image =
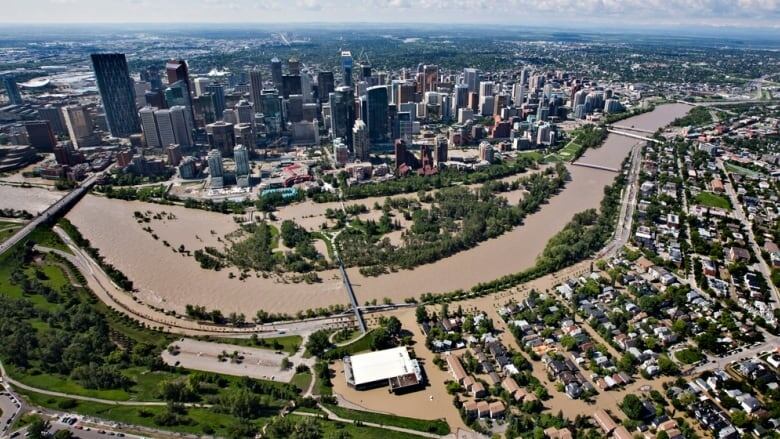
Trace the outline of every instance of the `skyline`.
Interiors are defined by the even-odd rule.
[[[552,25],[579,28],[588,27],[610,29],[639,27],[644,29],[661,28],[685,28],[763,30],[780,31],[780,0],[700,0],[693,2],[681,0],[584,0],[547,0],[541,1],[519,0],[498,1],[494,0],[456,1],[424,0],[413,2],[406,0],[297,0],[293,2],[274,0],[171,0],[165,3],[146,0],[32,0],[4,5],[2,23],[76,24],[97,23],[115,24],[150,23],[175,23],[182,24],[205,23],[336,23],[358,22],[395,24],[406,23],[469,24],[489,24],[523,26]]]

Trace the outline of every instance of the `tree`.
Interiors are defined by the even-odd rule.
[[[62,430],[58,430],[53,436],[54,439],[71,439],[75,437],[71,432],[70,430],[64,429]]]
[[[428,315],[424,305],[418,305],[416,309],[416,319],[417,323],[422,323],[428,319]]]
[[[627,394],[622,401],[621,408],[627,416],[631,419],[635,420],[639,420],[642,418],[643,406],[641,399],[637,396],[633,394]]]
[[[734,425],[741,428],[747,426],[750,421],[747,415],[744,411],[740,410],[735,410],[731,415],[731,419]]]
[[[572,350],[576,345],[576,339],[572,336],[567,334],[562,337],[560,341],[561,346],[568,351]]]
[[[634,357],[627,353],[623,354],[618,362],[619,369],[630,374],[634,373],[635,370],[634,365]]]
[[[371,349],[374,350],[379,350],[386,349],[392,346],[392,339],[388,331],[384,328],[377,328],[372,332]]]
[[[402,325],[399,319],[395,316],[391,316],[385,320],[383,325],[386,330],[391,337],[398,337],[401,332]]]
[[[46,437],[46,433],[51,427],[50,423],[39,416],[35,416],[32,420],[28,427],[28,437],[34,439],[42,439]]]
[[[324,330],[316,331],[310,335],[306,343],[306,348],[307,352],[314,356],[320,357],[327,350],[331,347],[328,334]]]

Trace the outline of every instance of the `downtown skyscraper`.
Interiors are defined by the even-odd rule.
[[[112,136],[121,138],[128,137],[132,134],[140,133],[140,123],[136,107],[134,89],[129,73],[127,62],[124,54],[112,53],[114,54],[92,54],[91,58],[98,88],[104,107],[109,130]]]

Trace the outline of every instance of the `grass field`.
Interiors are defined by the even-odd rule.
[[[578,139],[575,136],[565,147],[553,154],[554,157],[561,161],[568,161],[574,158],[579,151],[583,147],[575,141]]]
[[[293,355],[301,345],[302,341],[302,337],[295,335],[284,336],[267,338],[258,338],[256,343],[250,338],[225,338],[205,337],[201,338],[202,340],[230,344],[247,347],[276,350],[282,351]]]
[[[303,373],[298,373],[294,375],[290,383],[297,387],[302,393],[307,391],[313,377],[310,372],[305,372]]]
[[[751,169],[740,166],[735,164],[731,162],[726,162],[724,165],[726,171],[751,177],[756,177],[760,175],[760,173]]]
[[[709,192],[701,192],[696,196],[695,201],[698,204],[711,207],[719,208],[727,210],[731,210],[731,206],[729,201],[726,197]]]
[[[238,423],[238,419],[226,414],[217,414],[205,408],[187,408],[187,416],[192,422],[188,425],[181,425],[161,427],[155,424],[154,415],[164,409],[160,407],[121,406],[103,404],[86,401],[79,401],[24,391],[22,393],[28,401],[36,405],[55,410],[61,410],[66,406],[68,411],[88,416],[95,417],[122,423],[183,433],[200,435],[205,433],[210,427],[216,435],[224,437],[228,435],[228,429],[231,424]]]
[[[440,420],[425,420],[398,416],[380,413],[355,410],[332,405],[326,405],[326,407],[341,418],[358,420],[383,425],[393,426],[405,428],[423,432],[445,435],[450,433],[450,428],[446,421]]]

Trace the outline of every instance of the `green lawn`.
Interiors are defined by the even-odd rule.
[[[383,425],[394,426],[430,433],[435,433],[441,435],[445,435],[450,433],[450,428],[446,421],[442,420],[425,420],[398,416],[386,414],[349,409],[333,405],[326,405],[326,407],[341,418],[358,420]]]
[[[305,393],[309,386],[313,377],[309,371],[304,373],[298,373],[294,375],[290,383],[297,387],[301,392],[302,394]]]
[[[38,244],[42,246],[58,249],[68,253],[72,253],[65,243],[50,229],[45,227],[38,227],[29,234],[28,239],[35,241]]]
[[[204,427],[208,426],[213,429],[216,435],[223,437],[227,436],[229,426],[240,421],[227,414],[217,414],[205,408],[191,408],[187,410],[187,417],[191,419],[191,424],[161,427],[155,424],[153,415],[164,409],[160,407],[120,406],[103,404],[86,401],[75,401],[75,405],[67,411],[122,423],[197,435],[204,434]],[[26,399],[35,405],[56,410],[62,410],[62,408],[74,403],[70,399],[49,396],[25,391],[21,391]]]
[[[200,339],[214,342],[232,344],[240,346],[251,347],[264,349],[279,350],[293,355],[298,350],[302,343],[302,337],[297,335],[264,338],[258,338],[256,343],[250,338],[226,338],[204,337]]]
[[[701,192],[696,196],[695,201],[698,204],[711,207],[719,208],[727,210],[731,210],[731,206],[729,201],[726,197],[709,192]]]
[[[724,166],[727,172],[733,173],[740,174],[751,177],[756,177],[760,175],[760,173],[754,170],[737,165],[731,162],[725,162]]]
[[[23,225],[17,225],[20,227],[8,226],[4,226],[0,227],[2,229],[0,232],[0,243],[5,241],[7,240],[17,232],[22,226]]]

